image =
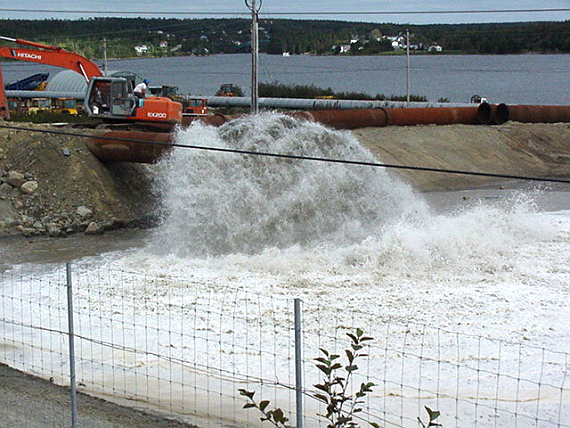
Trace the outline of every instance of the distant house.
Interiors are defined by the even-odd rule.
[[[162,41],[159,43],[159,47],[162,48],[167,48],[168,46],[168,42],[166,41]]]
[[[148,52],[149,51],[149,47],[146,45],[137,45],[139,46],[135,46],[135,50],[137,54],[137,55],[141,55]]]
[[[350,51],[351,49],[351,45],[347,44],[349,45],[340,45],[340,53],[346,53]]]
[[[428,47],[428,52],[442,52],[442,47],[438,45],[432,45]]]

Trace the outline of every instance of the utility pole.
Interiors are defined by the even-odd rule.
[[[409,107],[410,101],[410,40],[409,31],[407,28],[406,32],[407,48],[407,63],[406,70],[407,74],[406,85],[407,103],[407,107]]]
[[[107,73],[108,66],[107,61],[107,42],[106,38],[103,39],[104,49],[104,74],[106,77]]]
[[[251,110],[252,114],[256,114],[259,112],[258,103],[258,71],[259,49],[258,26],[258,14],[262,4],[262,0],[259,1],[259,6],[256,5],[256,0],[244,0],[247,8],[252,12],[252,25],[251,29],[252,37],[251,41],[252,57],[252,72],[251,95]]]

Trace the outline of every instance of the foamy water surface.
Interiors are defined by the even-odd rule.
[[[164,201],[164,224],[156,230],[145,248],[132,251],[112,263],[120,268],[188,279],[221,288],[231,287],[264,294],[294,296],[334,307],[365,310],[391,317],[480,332],[495,337],[532,340],[539,344],[557,346],[570,344],[570,311],[566,305],[569,292],[570,216],[567,212],[538,212],[531,197],[522,193],[491,207],[483,203],[444,214],[433,214],[427,203],[406,184],[390,178],[383,169],[286,160],[179,149],[161,164]],[[348,133],[328,130],[317,124],[301,123],[274,114],[232,123],[219,130],[197,125],[179,133],[179,143],[371,161],[373,156]]]

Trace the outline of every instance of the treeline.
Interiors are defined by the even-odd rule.
[[[404,25],[337,21],[268,19],[260,21],[260,51],[277,55],[283,53],[329,55],[335,54],[358,55],[369,55],[392,51],[395,38],[400,37],[409,29],[411,36],[411,44],[420,49],[433,45],[440,45],[444,52],[456,52],[477,54],[538,53],[570,53],[570,21],[556,22],[432,25]],[[0,20],[0,34],[63,47],[91,58],[103,58],[104,39],[108,57],[195,55],[250,52],[250,22],[245,19],[165,19],[121,18],[94,18],[75,20]],[[350,51],[341,51],[341,45],[350,45]]]
[[[259,84],[259,96],[271,98],[290,98],[313,99],[317,98],[326,99],[368,100],[397,101],[406,101],[407,96],[403,95],[391,95],[387,96],[383,94],[377,94],[373,96],[369,94],[361,92],[357,92],[333,91],[332,88],[322,88],[315,85],[284,84],[279,82],[265,82]],[[427,102],[427,97],[421,95],[410,94],[410,101]]]

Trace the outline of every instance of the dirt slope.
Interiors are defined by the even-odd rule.
[[[459,170],[543,177],[570,177],[570,124],[524,124],[511,122],[500,126],[477,126],[463,125],[366,128],[352,131],[360,142],[371,150],[380,161],[386,163]],[[478,187],[506,180],[425,172],[398,170],[391,170],[391,173],[399,175],[416,189],[424,191],[439,190],[454,190]]]
[[[0,236],[21,233],[30,236],[44,234],[60,236],[89,229],[90,233],[99,233],[104,230],[132,226],[144,226],[152,222],[152,208],[156,204],[152,191],[152,174],[145,165],[125,164],[104,165],[95,158],[87,148],[82,138],[0,128]],[[54,129],[46,126],[25,124],[27,128]]]

